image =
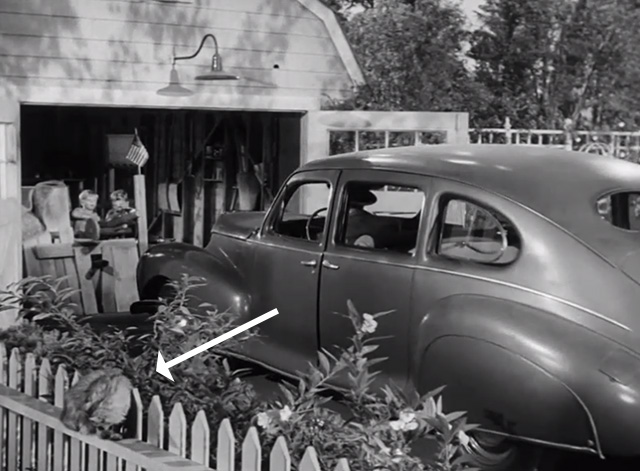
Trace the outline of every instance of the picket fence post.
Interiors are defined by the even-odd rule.
[[[152,445],[162,449],[164,448],[164,414],[160,398],[158,395],[154,395],[148,409],[148,417],[146,442]]]
[[[33,447],[35,440],[35,431],[33,422],[24,416],[22,423],[23,430],[22,435],[22,465],[23,469],[34,468],[35,451]],[[37,393],[37,372],[36,359],[34,353],[28,353],[25,358],[24,367],[24,393],[29,396],[36,397]]]
[[[143,421],[144,411],[141,397],[139,392],[137,388],[134,388],[132,392],[131,404],[131,408],[128,419],[127,419],[129,427],[134,430],[133,438],[142,441],[143,435]]]
[[[7,440],[6,433],[5,419],[7,414],[4,413],[4,409],[0,407],[0,469],[6,468],[5,462],[6,438]],[[6,376],[6,349],[4,343],[0,343],[0,384],[5,385],[6,383],[5,374]]]
[[[283,436],[279,436],[276,441],[270,453],[269,468],[270,471],[291,471],[291,459],[285,438]]]
[[[64,397],[68,382],[68,374],[64,365],[60,364],[57,369],[54,382],[54,406],[62,408],[64,404]],[[63,433],[58,431],[54,431],[53,444],[53,469],[58,470],[66,469],[65,456],[65,446]]]
[[[38,375],[38,397],[42,400],[48,402],[53,399],[52,390],[52,369],[49,361],[46,357],[40,364]]]
[[[0,384],[5,385],[6,385],[6,374],[7,374],[6,370],[7,366],[6,349],[4,343],[0,343]]]
[[[195,462],[208,466],[210,461],[210,428],[204,411],[200,410],[196,415],[190,430],[191,438],[191,450],[189,459]]]
[[[49,438],[51,434],[49,430],[45,425],[39,423],[35,425],[38,443],[36,454],[37,463],[39,468],[48,469],[51,463],[50,456],[52,444]],[[53,401],[52,389],[52,371],[49,359],[45,358],[41,361],[38,373],[38,387],[37,396],[41,401],[49,402],[49,398]]]
[[[224,418],[219,427],[217,436],[216,465],[217,471],[235,471],[235,437],[229,418]]]
[[[131,393],[131,407],[126,422],[127,431],[131,434],[134,439],[142,441],[143,437],[143,422],[144,410],[140,394],[138,389],[134,388]],[[142,467],[136,466],[133,471],[142,471]]]
[[[340,458],[337,463],[334,469],[334,471],[350,471],[350,466],[349,468],[348,460],[345,458]]]
[[[7,469],[18,469],[18,439],[20,431],[20,426],[18,416],[12,413],[8,414],[7,427]],[[21,379],[22,369],[20,352],[17,348],[13,348],[10,354],[8,372],[8,386],[13,389],[21,391]]]
[[[306,449],[302,459],[299,466],[299,471],[320,471],[320,467],[316,452],[314,448],[309,445]]]
[[[169,417],[168,438],[168,451],[182,457],[186,457],[187,427],[187,422],[181,402],[176,402],[173,407]]]
[[[261,471],[261,446],[259,440],[259,436],[256,428],[252,426],[249,429],[242,443],[241,466],[241,471]]]
[[[122,469],[123,462],[114,455],[72,437],[65,438],[64,431],[58,429],[52,430],[40,423],[0,410],[0,423],[3,432],[0,455],[0,469],[103,469],[113,471]],[[163,406],[159,395],[154,395],[148,406],[146,442],[195,463],[209,467],[211,438],[210,428],[204,410],[199,410],[193,421],[189,424],[182,404],[178,401],[172,408],[166,425]],[[61,408],[68,388],[76,384],[83,376],[77,371],[67,371],[64,365],[58,365],[53,376],[50,361],[44,357],[40,362],[33,353],[27,353],[23,358],[18,348],[13,348],[8,359],[6,346],[0,342],[0,384],[5,383],[11,388]],[[230,419],[225,418],[217,429],[216,471],[235,471],[236,439]],[[261,471],[263,462],[262,447],[257,428],[251,425],[241,444],[240,471]],[[138,388],[133,388],[131,406],[127,420],[127,429],[130,437],[142,440],[144,408]],[[284,436],[279,436],[268,454],[270,471],[291,471],[292,465],[288,445]],[[321,471],[316,449],[309,445],[297,467],[297,471]],[[346,459],[342,458],[337,461],[333,471],[350,471],[349,464]],[[141,467],[135,466],[130,469],[140,471]],[[165,424],[168,434],[165,438]]]

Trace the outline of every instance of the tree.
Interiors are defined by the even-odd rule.
[[[482,28],[473,35],[470,55],[477,63],[477,80],[492,92],[490,107],[480,111],[479,119],[491,125],[509,115],[517,127],[562,127],[566,119],[588,126],[601,125],[612,119],[635,119],[640,90],[637,61],[639,54],[635,45],[640,37],[635,27],[640,16],[637,0],[539,0],[532,2],[525,0],[487,0],[481,14]]]
[[[347,35],[366,77],[367,84],[359,89],[353,99],[335,106],[344,109],[427,111],[466,111],[472,105],[480,106],[485,97],[483,89],[476,84],[464,63],[463,46],[468,34],[464,27],[466,17],[457,6],[445,0],[415,0],[411,2],[400,2],[396,0],[376,0],[374,6],[354,15],[345,25]]]
[[[345,8],[360,6],[366,8],[371,8],[374,4],[374,0],[322,0],[325,4],[337,12]]]

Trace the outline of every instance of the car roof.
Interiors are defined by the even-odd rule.
[[[603,194],[615,191],[640,191],[640,165],[618,159],[595,154],[571,151],[543,146],[496,144],[441,144],[369,150],[337,155],[309,162],[300,167],[299,171],[327,169],[376,169],[410,173],[451,179],[487,190],[517,202],[553,221],[600,251],[614,250],[613,241],[606,241],[596,235],[590,235],[594,230],[607,231],[596,211],[595,202]]]

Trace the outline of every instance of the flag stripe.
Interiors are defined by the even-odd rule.
[[[136,134],[129,149],[125,158],[133,163],[138,166],[141,167],[148,161],[149,157],[148,151],[142,143],[137,134]]]

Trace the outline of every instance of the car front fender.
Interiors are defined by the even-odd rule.
[[[195,289],[191,292],[199,301],[212,303],[219,311],[230,311],[244,319],[248,315],[251,298],[246,281],[239,270],[221,250],[212,252],[189,244],[175,242],[162,244],[152,247],[140,258],[137,268],[137,284],[140,300],[157,299],[160,294],[160,289],[169,281],[178,281],[183,274],[204,278],[206,285]]]
[[[479,424],[483,430],[492,431],[527,441],[564,448],[602,453],[598,420],[585,398],[595,389],[605,386],[605,376],[597,372],[598,360],[609,344],[600,336],[550,313],[533,307],[501,299],[477,295],[465,295],[443,299],[422,318],[412,340],[412,380],[421,394],[444,385],[443,402],[446,410],[467,410],[469,422]]]

